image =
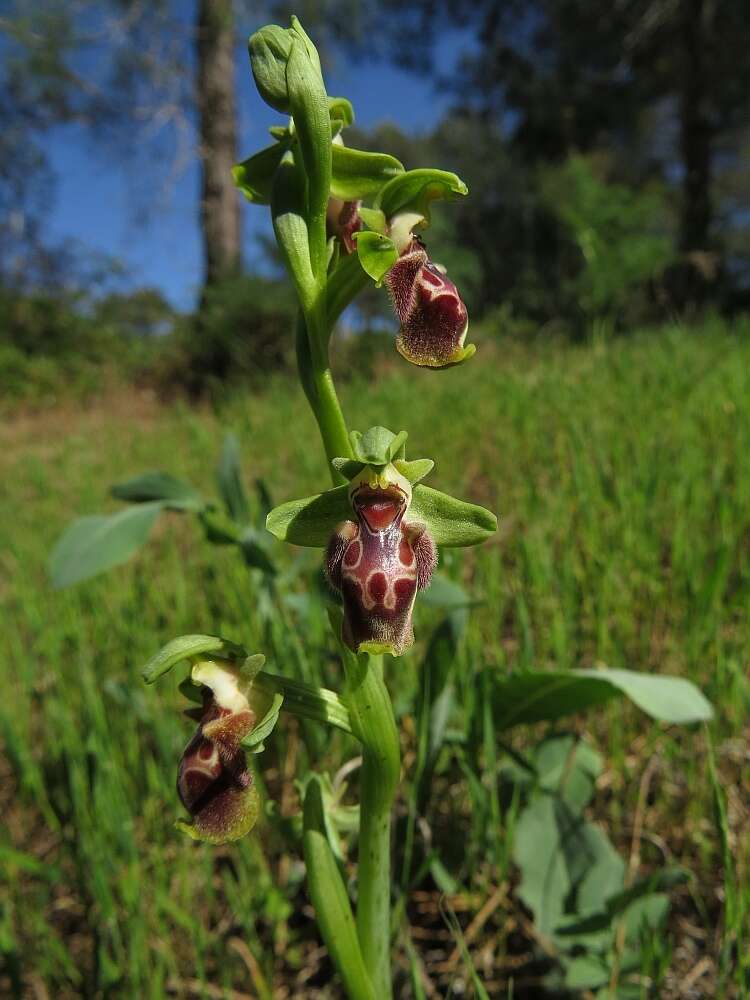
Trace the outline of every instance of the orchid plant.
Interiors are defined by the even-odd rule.
[[[446,367],[470,358],[475,348],[464,345],[469,317],[456,287],[430,259],[418,232],[428,225],[431,202],[467,193],[459,177],[441,170],[406,171],[394,157],[347,148],[341,134],[354,118],[350,102],[327,96],[316,49],[295,17],[289,29],[269,25],[252,36],[249,47],[252,70],[260,94],[269,105],[289,117],[286,124],[272,129],[274,143],[235,168],[235,181],[252,204],[270,204],[277,243],[301,303],[296,342],[300,379],[319,426],[333,488],[315,496],[288,502],[270,512],[266,527],[278,538],[298,545],[324,547],[326,578],[342,601],[342,612],[331,617],[341,648],[347,686],[342,698],[362,747],[356,920],[326,833],[321,783],[308,781],[304,809],[304,846],[310,892],[324,939],[351,998],[390,997],[392,989],[390,958],[390,816],[399,775],[399,740],[384,675],[384,656],[400,656],[413,643],[412,612],[418,591],[428,586],[437,561],[437,545],[465,546],[481,543],[496,529],[493,513],[421,485],[434,466],[430,459],[406,460],[406,435],[375,426],[363,434],[349,431],[335,389],[327,350],[336,319],[370,281],[387,287],[401,325],[395,346],[408,361],[421,366]],[[252,809],[250,786],[239,791]],[[215,694],[203,719],[215,715]]]
[[[469,316],[457,288],[431,259],[423,237],[435,202],[466,196],[467,187],[455,174],[437,169],[406,170],[393,156],[347,148],[341,135],[354,118],[349,100],[327,96],[316,49],[295,17],[288,30],[271,24],[252,35],[249,45],[252,74],[262,98],[287,119],[271,129],[272,144],[234,167],[235,182],[252,205],[270,206],[276,241],[299,300],[296,347],[300,381],[318,425],[325,455],[319,493],[272,508],[262,490],[265,524],[253,523],[239,476],[235,440],[229,437],[218,472],[226,515],[191,486],[163,472],[150,472],[114,486],[112,494],[134,505],[111,515],[80,517],[63,534],[51,556],[51,575],[57,585],[71,584],[123,562],[144,541],[161,511],[193,513],[212,543],[234,545],[262,580],[257,611],[273,654],[275,617],[280,614],[271,539],[320,549],[331,596],[330,619],[344,674],[337,692],[265,669],[265,656],[219,635],[185,635],[172,640],[143,668],[144,681],[152,683],[182,663],[190,667],[179,689],[192,706],[187,713],[198,725],[177,766],[177,792],[189,818],[176,824],[189,837],[216,845],[249,835],[264,810],[253,763],[285,713],[341,730],[361,743],[356,908],[350,899],[337,824],[342,812],[326,774],[305,775],[302,833],[308,888],[323,939],[350,1000],[388,1000],[392,995],[391,816],[401,770],[399,736],[387,684],[389,670],[414,642],[412,615],[419,592],[430,586],[440,548],[480,545],[497,529],[492,512],[424,485],[435,464],[428,458],[406,458],[407,433],[376,426],[360,433],[349,428],[337,395],[329,359],[329,343],[338,317],[371,282],[386,288],[399,323],[395,349],[411,364],[434,369],[465,363],[476,351],[466,340]],[[555,817],[585,808],[588,796],[571,797],[566,783],[574,756],[592,790],[592,753],[554,735],[513,779],[525,801],[515,859],[522,875],[519,892],[572,977],[582,949],[595,947],[601,983],[609,980],[610,949],[624,946],[617,922],[658,891],[651,881],[627,886],[622,861],[603,835],[579,817],[580,849],[574,860],[567,828],[558,834]],[[496,732],[524,723],[550,720],[623,694],[654,717],[675,723],[710,719],[711,707],[686,680],[648,677],[625,670],[530,671],[495,681],[490,710]],[[552,884],[540,877],[539,856],[559,874]],[[593,921],[604,934],[594,942],[586,934]]]
[[[330,615],[342,657],[346,684],[340,696],[266,674],[262,658],[216,637],[184,636],[168,645],[145,669],[150,682],[180,662],[193,663],[182,690],[200,706],[190,712],[199,724],[179,764],[178,793],[192,821],[179,824],[192,837],[219,844],[248,834],[261,808],[246,753],[259,751],[283,709],[346,729],[362,743],[356,917],[328,834],[327,791],[324,780],[309,777],[305,790],[303,840],[309,890],[323,937],[348,994],[355,1000],[391,997],[391,812],[400,772],[399,739],[386,682],[385,657],[400,657],[414,642],[412,614],[418,592],[429,586],[440,547],[481,544],[497,527],[493,513],[422,484],[434,465],[431,459],[406,459],[407,433],[376,426],[363,433],[349,430],[337,396],[329,360],[329,343],[336,320],[370,281],[387,288],[400,324],[395,347],[408,362],[434,369],[465,362],[476,350],[465,343],[469,316],[455,286],[430,258],[420,233],[428,225],[433,201],[465,195],[467,188],[454,173],[429,169],[407,171],[393,156],[347,148],[341,134],[354,118],[350,102],[327,96],[316,49],[295,17],[289,29],[268,25],[249,39],[252,73],[262,99],[288,119],[271,130],[274,143],[235,167],[236,184],[252,204],[270,206],[276,240],[301,304],[296,337],[299,377],[319,427],[333,488],[271,509],[265,525],[272,535],[288,543],[325,549],[325,576],[341,603]]]

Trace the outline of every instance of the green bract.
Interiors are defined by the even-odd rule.
[[[394,178],[404,173],[404,166],[395,158],[386,154],[368,152],[348,147],[337,141],[332,144],[332,175],[330,192],[332,196],[347,201],[373,197]]]
[[[349,481],[369,467],[376,473],[391,465],[414,485],[409,511],[411,519],[425,523],[436,544],[455,548],[483,543],[497,528],[497,519],[490,511],[420,484],[420,480],[432,470],[433,462],[427,459],[406,461],[404,451],[406,432],[395,435],[384,427],[373,427],[363,435],[352,432],[352,446],[356,459],[334,459],[334,467]],[[270,512],[266,522],[268,530],[278,539],[302,546],[325,547],[338,526],[353,515],[347,484],[316,495],[284,503]]]

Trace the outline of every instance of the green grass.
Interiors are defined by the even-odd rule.
[[[503,756],[483,710],[483,672],[523,667],[606,665],[683,675],[700,685],[717,709],[710,736],[717,776],[712,781],[707,732],[659,726],[621,702],[576,721],[609,762],[594,801],[595,817],[628,857],[641,780],[649,759],[657,758],[643,807],[642,867],[646,872],[667,860],[691,868],[695,879],[674,893],[669,929],[672,959],[658,996],[742,996],[747,982],[750,905],[748,714],[750,699],[750,330],[730,332],[717,325],[698,333],[676,330],[583,346],[481,342],[476,360],[446,375],[387,364],[378,379],[346,378],[341,393],[350,424],[362,430],[374,422],[409,430],[411,454],[436,458],[430,484],[494,508],[502,519],[497,539],[480,551],[445,555],[443,570],[484,599],[472,616],[456,662],[452,740],[439,760],[428,817],[463,938],[459,946],[431,877],[410,885],[398,959],[404,998],[422,973],[444,997],[451,981],[479,978],[490,997],[534,996],[535,962],[527,918],[513,898],[510,851],[513,811],[501,822],[495,775]],[[165,640],[185,632],[216,631],[258,649],[257,582],[227,549],[212,549],[189,520],[171,516],[132,564],[70,591],[51,592],[44,564],[52,543],[72,516],[112,508],[106,485],[148,468],[164,468],[210,491],[222,434],[230,426],[241,436],[248,484],[262,476],[277,502],[327,486],[316,429],[295,383],[276,378],[260,396],[229,398],[218,413],[120,396],[85,410],[64,410],[7,421],[0,432],[3,496],[0,523],[0,746],[0,994],[75,997],[337,997],[304,894],[295,782],[310,765],[335,772],[356,746],[290,720],[277,730],[260,764],[272,810],[256,836],[221,850],[197,845],[174,831],[176,762],[189,733],[174,680],[145,690],[137,669]],[[322,622],[311,569],[287,587],[287,627],[278,624],[266,653],[273,670],[339,683],[338,666]],[[414,706],[420,659],[438,612],[424,607],[417,613],[417,650],[387,671],[404,735],[405,773],[399,811],[405,814],[417,746]],[[475,934],[470,923],[493,895],[500,901]],[[512,733],[515,750],[542,731]],[[457,742],[459,733],[478,732],[477,741]]]

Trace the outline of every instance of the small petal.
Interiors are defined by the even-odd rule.
[[[353,233],[360,232],[365,226],[358,212],[362,201],[344,201],[333,197],[328,200],[327,217],[327,232],[329,237],[335,236],[340,239],[344,253],[349,254],[355,251],[356,245]]]

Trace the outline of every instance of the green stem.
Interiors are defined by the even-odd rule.
[[[365,963],[378,999],[389,1000],[392,996],[391,957],[391,813],[400,771],[399,741],[390,698],[383,679],[382,657],[356,656],[347,650],[344,656],[347,684],[346,699],[353,731],[363,744],[363,760],[360,785],[360,821],[358,875],[357,933]]]
[[[352,732],[364,746],[360,786],[360,819],[356,929],[360,955],[352,955],[352,968],[347,968],[346,949],[337,948],[335,925],[344,926],[339,919],[344,910],[343,898],[339,898],[338,918],[331,920],[332,913],[323,887],[331,882],[332,874],[318,869],[332,868],[311,818],[308,828],[306,854],[310,892],[325,940],[343,978],[351,998],[356,996],[346,978],[353,972],[358,976],[358,963],[362,960],[377,1000],[391,1000],[391,812],[400,772],[399,741],[391,701],[383,679],[382,656],[356,655],[343,646],[343,658],[347,681],[347,704]],[[297,324],[297,358],[301,381],[319,427],[334,484],[346,482],[329,464],[337,456],[353,457],[347,427],[334,385],[328,353],[332,319],[336,318],[360,285],[359,271],[351,265],[345,270],[346,280],[329,282],[335,289],[328,304],[326,287],[322,287],[313,301],[306,304]],[[333,625],[337,635],[341,636],[340,621]]]
[[[330,467],[331,460],[336,456],[352,457],[351,445],[343,412],[336,392],[328,357],[327,332],[313,337],[308,336],[308,322],[300,311],[296,333],[296,346],[298,369],[302,385],[311,408],[318,424],[334,485],[339,485],[345,481]]]

